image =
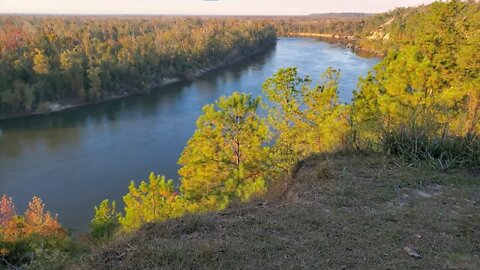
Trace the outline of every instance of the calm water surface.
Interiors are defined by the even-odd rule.
[[[342,70],[340,93],[343,102],[350,101],[359,76],[366,74],[379,60],[375,58],[362,58],[343,48],[313,39],[281,38],[275,48],[253,59],[208,74],[191,82],[179,83],[154,89],[150,95],[129,97],[109,102],[76,108],[46,116],[34,116],[0,121],[0,196],[6,193],[13,198],[19,212],[23,212],[29,200],[34,196],[41,197],[50,211],[59,214],[59,219],[66,226],[81,232],[87,230],[89,221],[93,216],[93,207],[107,197],[120,203],[130,181],[146,179],[151,171],[177,180],[177,161],[187,141],[195,131],[195,122],[203,106],[216,100],[219,96],[228,95],[235,91],[247,92],[257,95],[261,93],[261,84],[280,68],[296,66],[301,74],[308,74],[316,79],[329,66]]]

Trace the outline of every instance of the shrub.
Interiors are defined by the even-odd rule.
[[[116,212],[116,204],[114,200],[111,204],[108,199],[101,202],[100,206],[95,206],[95,216],[90,225],[91,231],[91,236],[98,239],[109,238],[116,232],[119,226],[118,219],[120,216],[120,214]]]
[[[130,231],[138,228],[147,223],[157,221],[161,221],[182,215],[184,213],[184,209],[177,207],[177,202],[179,198],[174,188],[173,180],[167,180],[164,176],[156,175],[151,172],[148,182],[142,181],[138,187],[136,187],[134,182],[132,181],[129,187],[129,193],[124,196],[125,208],[125,216],[119,216],[119,222],[123,230]]]

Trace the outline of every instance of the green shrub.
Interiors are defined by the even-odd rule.
[[[117,230],[119,226],[118,218],[121,215],[116,212],[116,204],[114,200],[111,204],[108,199],[101,202],[100,206],[95,206],[95,218],[91,221],[90,226],[91,231],[90,233],[93,238],[100,239],[110,238]]]
[[[41,260],[43,269],[48,269],[50,268],[45,266],[58,261],[58,256],[65,257],[72,257],[81,252],[81,248],[77,245],[73,239],[56,235],[48,236],[33,234],[29,236],[15,241],[4,241],[0,242],[0,250],[5,250],[9,251],[0,255],[0,269],[2,266],[11,268],[16,267],[22,267],[34,264],[38,266]]]

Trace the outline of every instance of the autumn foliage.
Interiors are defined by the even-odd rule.
[[[53,216],[49,211],[45,211],[45,206],[40,198],[34,197],[29,204],[29,206],[24,215],[17,215],[12,198],[3,195],[0,204],[0,251],[1,255],[8,254],[9,250],[3,247],[4,245],[8,246],[8,244],[23,240],[35,235],[38,236],[52,236],[62,238],[67,236],[66,232],[59,223],[56,216]]]
[[[56,235],[65,235],[65,233],[57,219],[57,216],[53,216],[49,211],[44,210],[45,206],[40,198],[34,197],[30,203],[28,208],[24,215],[24,224],[25,222],[24,230],[24,234],[28,235],[32,234],[49,235],[55,234]]]
[[[17,225],[17,218],[12,198],[5,195],[4,194],[0,202],[0,239],[2,240],[11,241],[17,238],[21,234],[19,229]]]

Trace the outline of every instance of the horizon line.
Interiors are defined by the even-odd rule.
[[[34,15],[45,16],[205,16],[220,17],[224,16],[235,17],[233,16],[242,17],[300,17],[316,15],[323,15],[334,14],[338,15],[345,14],[356,14],[373,15],[385,13],[391,10],[383,12],[326,12],[320,13],[298,14],[203,14],[197,13],[193,14],[157,13],[32,13],[26,12],[22,13],[4,12],[5,13],[0,12],[0,16],[9,15],[21,15],[19,16],[29,15],[36,16]]]

